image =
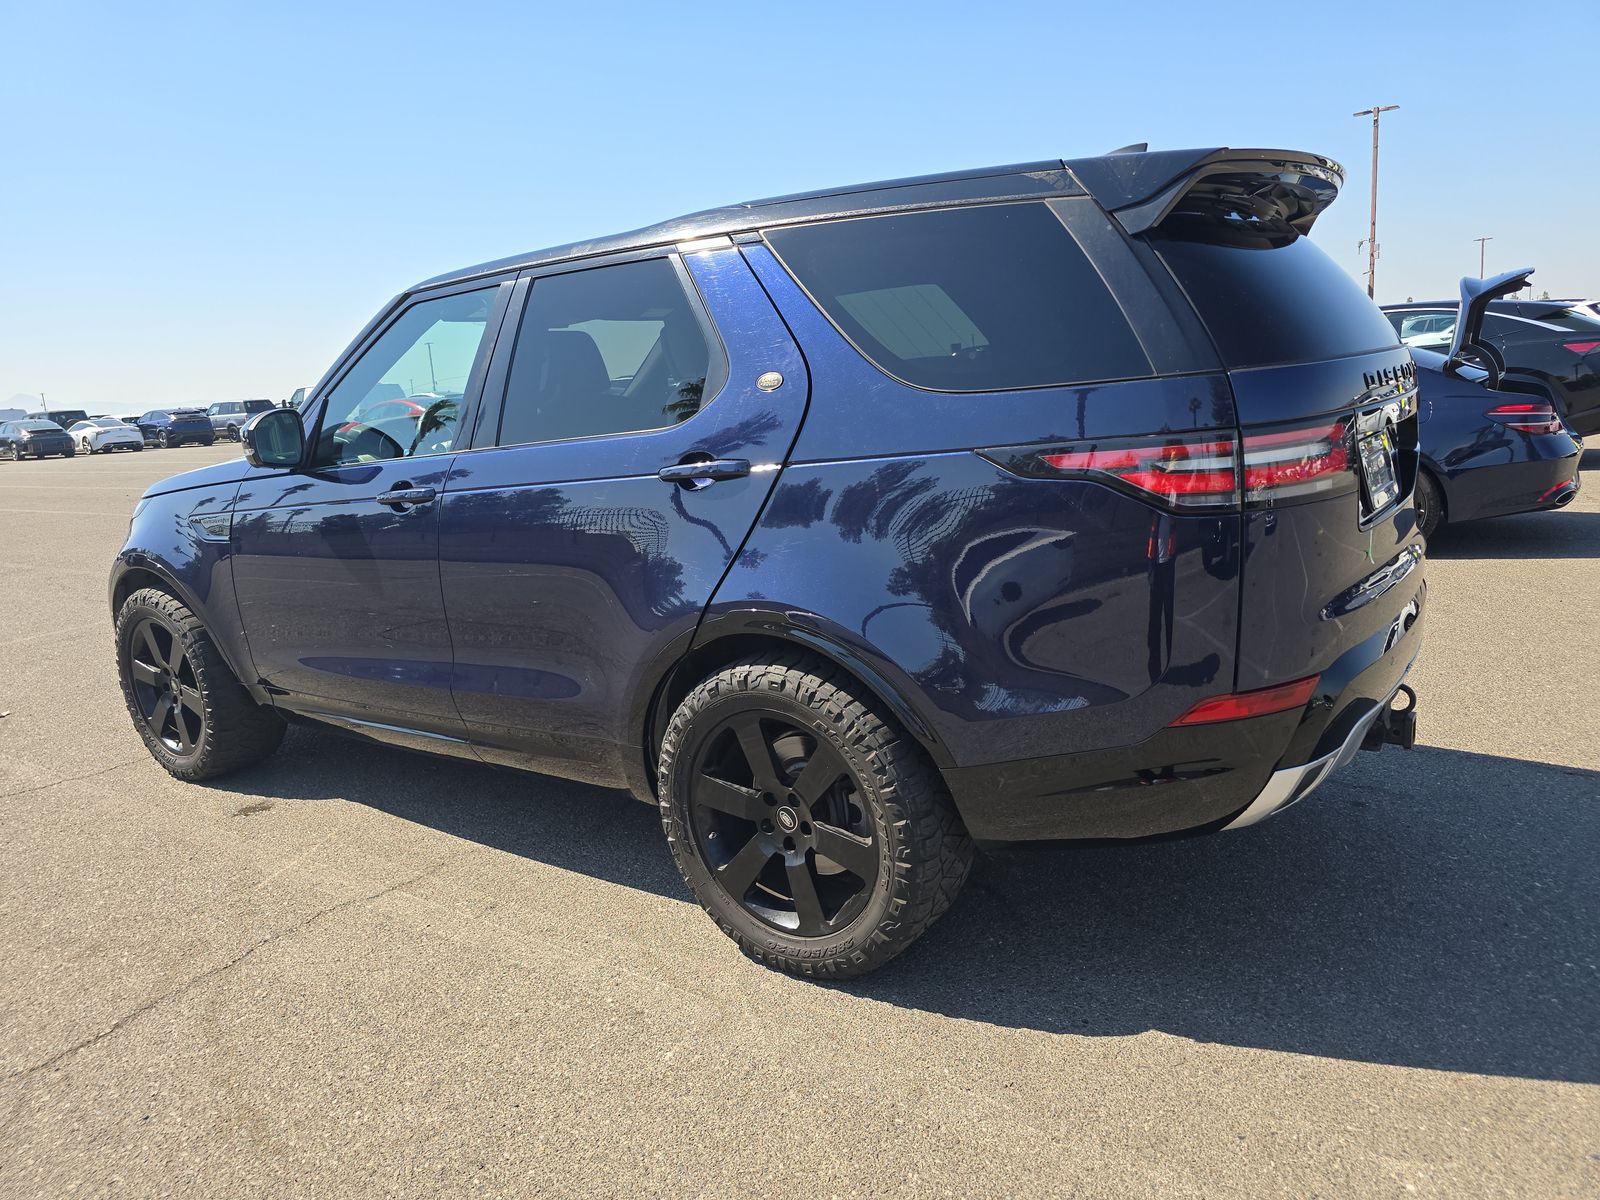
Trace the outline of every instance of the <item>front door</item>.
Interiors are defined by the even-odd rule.
[[[450,695],[451,651],[439,586],[438,557],[439,503],[460,431],[465,428],[513,282],[503,281],[426,295],[402,307],[369,342],[314,414],[307,465],[295,472],[261,471],[247,479],[239,494],[231,534],[234,577],[242,623],[257,674],[285,708],[452,736],[463,732]]]
[[[631,702],[646,666],[691,636],[708,601],[760,511],[803,416],[808,386],[803,360],[737,248],[726,247],[532,275],[514,343],[508,318],[493,376],[506,375],[497,397],[485,397],[478,444],[453,462],[441,508],[441,577],[455,653],[454,697],[480,754],[487,759],[611,785],[622,782],[620,753],[640,738]]]

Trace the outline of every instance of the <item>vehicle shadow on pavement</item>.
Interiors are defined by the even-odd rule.
[[[1092,1036],[1159,1031],[1206,1042],[1413,1067],[1587,1083],[1600,1082],[1600,772],[1439,749],[1364,755],[1309,800],[1257,827],[1217,836],[1129,846],[1088,845],[1020,851],[982,861],[960,905],[902,960],[845,990],[882,1001],[992,1024]]]
[[[1600,772],[1441,749],[1362,755],[1308,801],[1252,829],[1208,837],[1126,845],[1053,845],[982,856],[962,900],[916,947],[875,975],[836,987],[844,995],[991,1024],[1082,1036],[1126,1035],[1155,1030],[1200,1041],[1371,1062],[1519,1077],[1600,1083]],[[345,800],[508,853],[672,899],[691,901],[668,854],[655,811],[623,792],[376,747],[318,731],[295,728],[283,753],[267,766],[213,786],[286,801]]]
[[[236,791],[252,801],[264,796],[281,803],[338,800],[359,804],[459,838],[592,877],[674,899],[692,900],[670,857],[655,807],[639,802],[626,792],[377,745],[312,728],[292,726],[282,751],[260,767],[207,784],[218,790]],[[237,813],[242,816],[253,806],[246,804]]]
[[[1428,558],[1444,560],[1600,558],[1600,512],[1581,511],[1569,508],[1444,526],[1427,543]]]

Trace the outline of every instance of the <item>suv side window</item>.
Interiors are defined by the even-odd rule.
[[[418,302],[405,309],[361,356],[329,394],[312,464],[323,467],[450,452],[454,448],[465,390],[486,329],[498,288],[492,286]]]
[[[767,243],[838,329],[881,371],[916,387],[945,392],[991,391],[1151,376],[1152,367],[1128,320],[1098,272],[1061,221],[1045,204],[1031,201],[831,221],[766,231]]]
[[[655,258],[542,277],[533,282],[514,349],[498,438],[499,445],[514,445],[652,430],[671,426],[692,417],[720,386],[705,328],[671,260]]]

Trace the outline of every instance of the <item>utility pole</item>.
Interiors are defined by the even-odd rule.
[[[45,394],[42,390],[39,394],[41,407],[44,412],[48,413],[48,407],[45,396]]]
[[[1372,155],[1369,238],[1367,239],[1369,252],[1368,291],[1369,298],[1375,296],[1375,276],[1378,248],[1376,237],[1376,222],[1378,187],[1379,131],[1381,112],[1397,110],[1399,105],[1373,106],[1375,107],[1352,114],[1357,117],[1370,115],[1372,119]]]
[[[438,389],[434,363],[432,347],[433,343],[431,341],[423,343],[427,349],[430,368],[431,390],[433,393],[437,393]]]
[[[1494,240],[1492,236],[1473,239],[1480,245],[1480,279],[1484,278],[1485,262],[1485,243],[1489,240]]]

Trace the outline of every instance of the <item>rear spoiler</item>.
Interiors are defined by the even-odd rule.
[[[1080,185],[1132,235],[1150,231],[1175,212],[1225,213],[1248,217],[1283,220],[1302,234],[1309,232],[1317,216],[1332,203],[1344,181],[1344,169],[1336,161],[1311,153],[1281,150],[1217,148],[1148,152],[1132,147],[1101,157],[1067,160],[1063,164]]]
[[[1523,268],[1485,279],[1464,276],[1459,283],[1460,300],[1455,331],[1446,357],[1447,369],[1460,363],[1463,350],[1479,342],[1479,336],[1488,305],[1493,300],[1526,288],[1534,268]]]

